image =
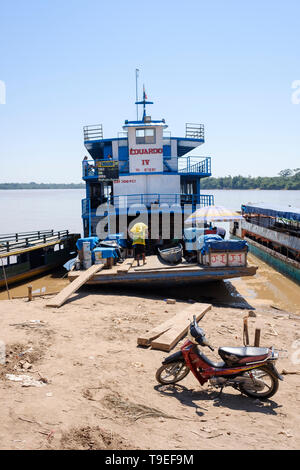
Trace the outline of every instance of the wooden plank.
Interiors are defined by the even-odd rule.
[[[176,317],[172,317],[165,322],[147,332],[145,332],[142,336],[138,337],[137,341],[138,345],[146,346],[150,346],[152,340],[156,339],[158,337],[171,328],[174,324],[174,318]]]
[[[179,314],[174,317],[174,325],[167,331],[163,334],[152,341],[151,342],[151,347],[154,349],[158,349],[164,351],[170,351],[178,342],[181,339],[185,336],[188,330],[190,321],[195,314],[198,322],[211,308],[211,304],[205,304],[195,303],[185,310]]]
[[[81,287],[87,281],[94,276],[94,274],[103,269],[104,265],[102,263],[97,265],[92,265],[88,270],[84,271],[71,283],[67,286],[57,295],[46,304],[46,306],[51,307],[56,307],[58,308],[65,303],[67,299]]]
[[[132,266],[134,259],[127,259],[119,266],[118,267],[117,272],[120,273],[127,273]]]
[[[186,308],[156,327],[147,332],[145,332],[142,336],[138,337],[137,342],[139,345],[146,346],[152,345],[153,341],[173,328],[179,323],[184,320],[188,327],[189,319],[192,319],[193,315],[196,315],[198,320],[203,317],[206,312],[211,308],[211,304],[204,304],[197,303],[190,305]],[[208,307],[203,314],[203,312],[204,306]]]
[[[96,273],[97,276],[105,276],[110,275],[113,277],[115,277],[118,273],[118,269],[121,267],[118,265],[116,265],[111,268],[108,269],[107,267],[101,268],[104,269]],[[87,272],[83,270],[78,271],[74,270],[71,270],[68,274],[68,279],[72,282],[80,276],[81,276],[81,273]],[[101,264],[97,265],[100,266],[100,265]]]

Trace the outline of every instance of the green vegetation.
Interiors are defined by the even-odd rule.
[[[240,175],[235,177],[229,176],[216,178],[210,177],[202,180],[201,185],[201,189],[233,189],[246,190],[250,189],[273,190],[300,190],[300,168],[292,170],[290,169],[286,169],[279,172],[278,176],[274,177],[244,177]]]
[[[229,176],[215,178],[211,177],[203,179],[201,183],[201,189],[234,189],[245,190],[250,189],[273,190],[300,190],[300,168],[292,170],[290,169],[281,170],[277,177],[259,177]],[[31,182],[29,183],[0,183],[0,190],[40,189],[78,189],[85,188],[85,184],[79,183],[62,184],[60,183],[39,183]]]
[[[0,183],[0,190],[11,190],[32,189],[76,189],[83,188],[86,186],[85,185],[81,183],[77,184],[73,183],[68,184],[42,183],[38,183],[32,182],[30,183]]]

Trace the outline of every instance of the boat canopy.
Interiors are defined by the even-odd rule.
[[[273,205],[258,203],[260,204],[252,204],[242,205],[242,212],[245,214],[249,214],[262,215],[271,217],[282,218],[289,220],[300,222],[300,208],[289,206],[277,205]]]

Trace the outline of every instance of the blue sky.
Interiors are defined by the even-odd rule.
[[[185,122],[198,122],[206,125],[206,144],[199,149],[199,155],[212,155],[213,175],[276,175],[282,168],[296,168],[300,166],[300,105],[292,104],[292,83],[300,78],[300,0],[254,0],[250,2],[213,0],[209,2],[200,0],[131,1],[71,0],[17,0],[13,2],[1,2],[0,19],[0,80],[6,83],[6,105],[0,104],[0,132],[1,182],[79,182],[81,177],[81,161],[86,152],[83,145],[82,130],[83,125],[102,123],[105,137],[116,137],[125,119],[135,119],[135,67],[140,68],[140,86],[144,81],[148,97],[156,103],[150,108],[153,119],[165,118],[173,136],[184,136]]]

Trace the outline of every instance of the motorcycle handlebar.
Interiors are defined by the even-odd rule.
[[[210,345],[206,339],[204,339],[203,342],[204,343],[201,345],[206,346],[212,351],[214,351],[214,348]],[[193,322],[194,326],[198,326],[197,325],[196,315],[193,315]]]
[[[208,347],[211,351],[214,351],[214,349],[205,339],[203,342],[203,345]]]

